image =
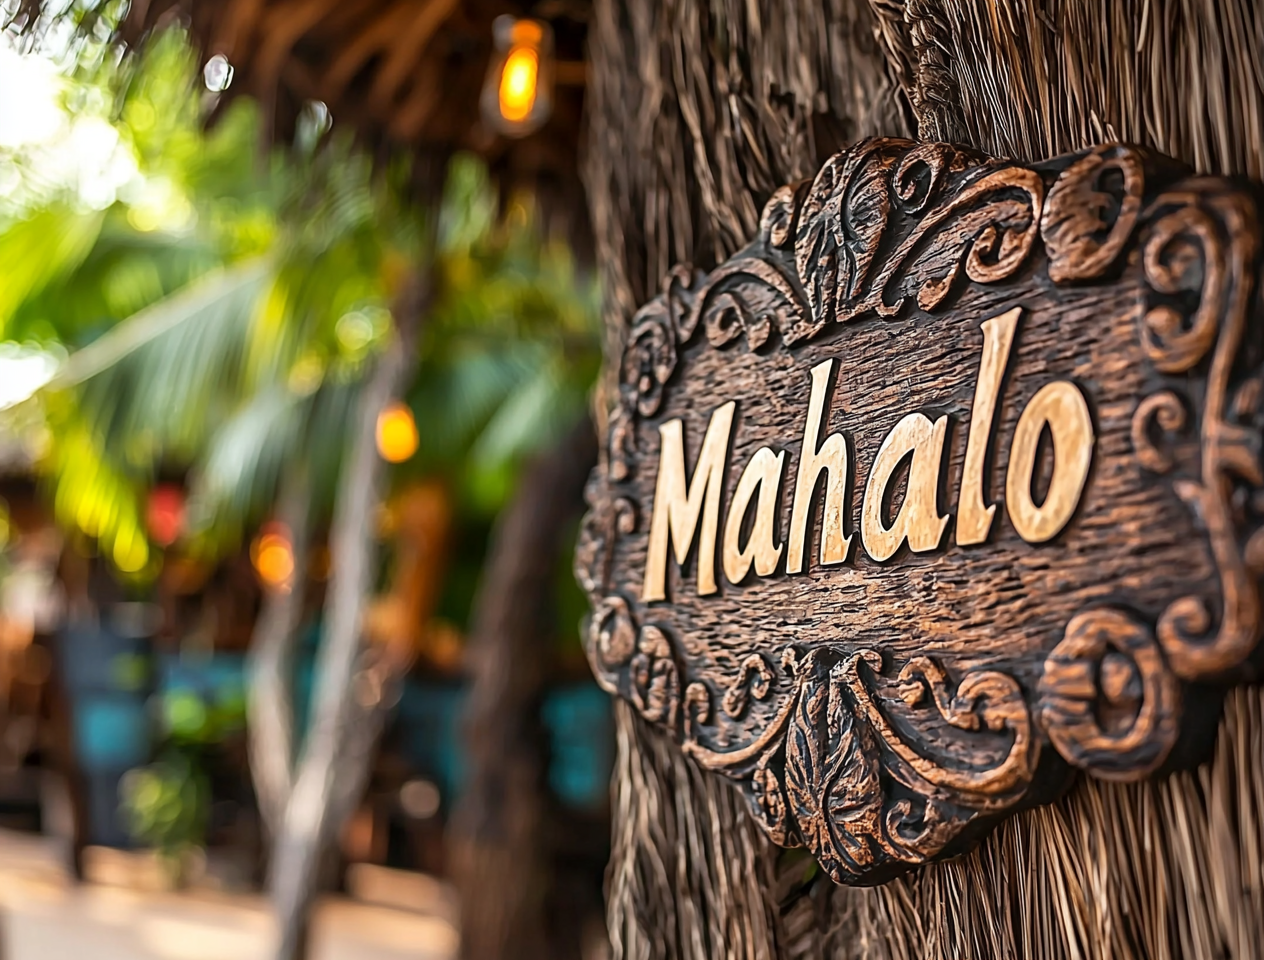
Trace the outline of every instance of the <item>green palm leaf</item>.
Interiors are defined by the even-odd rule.
[[[0,337],[23,336],[27,331],[10,329],[14,316],[23,304],[78,267],[90,253],[100,233],[104,215],[99,212],[83,213],[59,204],[36,212],[29,218],[12,224],[0,232],[0,262],[4,268],[4,282],[0,284]]]
[[[245,345],[256,308],[269,276],[269,262],[257,259],[204,278],[141,311],[70,357],[51,387],[79,386],[84,407],[106,445],[122,448],[138,442],[147,448],[138,454],[147,457],[148,450],[167,451],[182,457],[192,456],[221,419],[231,412],[230,405],[240,390]]]

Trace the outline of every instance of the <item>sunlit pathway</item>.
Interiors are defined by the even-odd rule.
[[[67,884],[47,844],[38,839],[0,833],[0,908],[3,912],[3,960],[228,960],[267,960],[271,926],[258,896],[151,893],[98,885]],[[456,955],[457,933],[448,919],[331,898],[320,905],[314,929],[314,960],[446,960]]]

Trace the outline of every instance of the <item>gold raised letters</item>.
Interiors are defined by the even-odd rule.
[[[881,562],[891,558],[906,539],[912,552],[932,551],[939,546],[948,518],[939,514],[937,502],[942,459],[948,420],[946,414],[933,422],[920,412],[904,416],[885,438],[878,452],[865,490],[861,518],[861,538],[866,551],[874,560]],[[897,515],[888,528],[883,515],[888,485],[897,467],[911,452],[912,458],[908,473],[906,493]]]
[[[806,549],[807,525],[817,480],[823,470],[826,474],[820,545],[820,561],[823,566],[846,561],[852,539],[844,534],[845,512],[849,506],[846,496],[851,471],[845,438],[839,433],[831,433],[818,448],[817,441],[823,425],[828,423],[827,396],[834,360],[830,359],[814,366],[811,371],[812,386],[799,461],[788,541],[787,574],[802,573]]]
[[[1078,504],[1088,476],[1094,443],[1094,432],[1087,402],[1077,385],[1066,381],[1056,381],[1041,388],[1026,406],[1015,429],[1006,478],[1006,506],[1010,519],[1018,533],[1029,543],[1042,543],[1056,536],[1070,519]],[[1053,448],[1053,469],[1047,493],[1042,504],[1034,504],[1032,487],[1040,438],[1046,424],[1050,431]]]
[[[667,551],[670,539],[677,564],[684,565],[694,537],[698,533],[697,579],[699,596],[715,593],[717,589],[714,566],[721,493],[736,402],[730,401],[716,409],[712,415],[691,481],[686,480],[682,420],[674,419],[660,426],[661,447],[642,596],[645,602],[665,599]]]
[[[778,544],[777,529],[782,516],[786,454],[764,445],[751,456],[737,480],[724,520],[720,557],[726,580],[737,586],[753,572],[760,578],[776,574],[784,551],[786,574],[802,574],[810,551],[809,518],[817,502],[821,507],[819,562],[823,567],[848,562],[851,551],[853,469],[851,441],[842,433],[829,431],[831,386],[837,361],[830,358],[810,368],[811,384],[786,538]],[[1042,543],[1055,537],[1071,519],[1083,495],[1096,441],[1087,400],[1075,383],[1058,381],[1044,385],[1026,405],[1013,432],[1005,483],[1005,508],[1016,532],[1029,543]],[[715,568],[722,494],[729,468],[728,457],[736,405],[730,401],[713,411],[691,478],[686,470],[682,419],[673,419],[659,426],[661,445],[642,596],[646,603],[666,599],[666,574],[669,552],[682,567],[697,542],[697,592],[704,596],[718,592]],[[879,563],[892,559],[905,543],[914,554],[939,549],[950,517],[939,511],[950,417],[909,413],[888,432],[876,454],[864,490],[859,519],[861,543],[868,556]],[[986,543],[998,508],[987,500],[991,482],[988,464],[1003,383],[1014,349],[1022,308],[1016,307],[982,322],[983,342],[956,507],[956,543],[963,546]],[[1033,490],[1042,435],[1047,429],[1052,440],[1053,468],[1046,495],[1038,505]],[[906,489],[898,510],[892,510],[892,489],[904,463],[908,463]]]
[[[981,324],[984,335],[983,351],[972,409],[960,491],[955,535],[958,545],[983,544],[987,539],[996,509],[995,504],[986,504],[986,479],[984,474],[999,392],[1013,343],[1021,308],[1016,307],[1000,315],[989,319]]]
[[[734,584],[740,583],[753,565],[758,576],[767,576],[775,571],[783,549],[774,542],[779,500],[779,492],[785,457],[784,451],[776,454],[767,446],[758,450],[747,465],[737,485],[727,516],[722,547],[722,564],[727,579]],[[751,500],[758,488],[755,518],[745,548],[740,545],[741,528]]]

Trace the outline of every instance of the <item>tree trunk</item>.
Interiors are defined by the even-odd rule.
[[[813,174],[829,153],[863,136],[881,134],[953,139],[995,154],[1031,159],[1117,138],[1152,145],[1211,173],[1264,172],[1264,7],[1252,0],[971,0],[959,4],[930,0],[720,0],[704,5],[675,0],[596,0],[591,27],[590,135],[586,177],[605,285],[607,338],[613,357],[631,316],[676,260],[709,267],[754,236],[757,212],[775,187]],[[1127,787],[1083,778],[1063,802],[1012,817],[972,854],[873,889],[845,889],[810,875],[802,856],[774,848],[750,821],[734,789],[681,755],[676,747],[620,703],[608,917],[616,958],[957,958],[1264,957],[1260,839],[1264,802],[1257,746],[1264,736],[1264,701],[1259,690],[1242,688],[1229,696],[1215,758],[1195,773]]]
[[[453,869],[462,904],[462,956],[468,960],[544,960],[578,954],[578,930],[573,931],[575,943],[557,943],[544,922],[549,883],[545,817],[547,760],[540,711],[550,667],[550,645],[558,629],[553,601],[559,559],[570,549],[572,524],[582,511],[584,483],[597,458],[593,424],[586,417],[564,440],[537,460],[524,474],[513,500],[498,521],[479,594],[467,657],[473,680],[465,730],[470,762],[469,780],[450,831]]]
[[[248,713],[250,769],[260,812],[269,838],[278,837],[293,784],[294,740],[294,705],[292,693],[293,656],[303,611],[311,491],[305,469],[298,465],[285,476],[278,506],[278,518],[289,529],[295,570],[288,590],[266,589],[252,636],[248,660]]]
[[[370,591],[376,554],[375,512],[381,498],[386,466],[376,451],[376,420],[381,410],[401,392],[414,365],[419,328],[429,303],[432,274],[428,265],[409,279],[395,311],[399,341],[379,358],[363,386],[340,479],[331,534],[332,567],[323,635],[317,660],[313,715],[273,852],[271,868],[271,897],[280,929],[276,960],[301,960],[305,956],[311,906],[317,889],[320,867],[330,845],[364,790],[387,705],[394,702],[388,692],[399,677],[362,644],[362,620]]]

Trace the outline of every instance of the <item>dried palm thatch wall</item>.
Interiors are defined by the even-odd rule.
[[[597,0],[589,34],[592,64],[587,188],[607,286],[607,326],[613,342],[672,262],[686,259],[707,268],[739,247],[754,231],[756,213],[774,186],[811,174],[829,153],[854,138],[880,133],[958,140],[997,154],[1033,159],[1113,138],[1150,144],[1209,172],[1264,175],[1264,5],[1252,0],[739,0]],[[608,882],[610,932],[619,958],[1031,958],[1264,958],[1264,694],[1256,687],[1229,696],[1214,759],[1198,770],[1155,783],[1118,786],[1083,781],[1058,804],[1017,816],[966,858],[930,867],[878,889],[845,889],[811,877],[811,863],[770,846],[729,784],[703,772],[629,710],[619,707],[614,849]]]

